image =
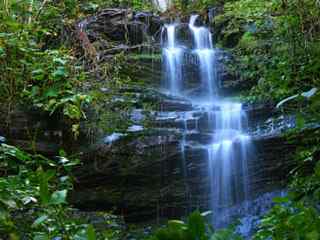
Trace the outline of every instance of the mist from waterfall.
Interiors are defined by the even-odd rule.
[[[218,227],[230,222],[232,217],[228,210],[232,206],[247,199],[249,194],[248,183],[248,165],[247,161],[249,157],[251,148],[250,137],[244,134],[246,123],[246,115],[242,108],[242,103],[227,102],[218,96],[218,54],[212,43],[212,35],[208,28],[203,26],[198,26],[199,15],[191,15],[188,27],[192,37],[193,47],[188,49],[179,44],[176,33],[177,24],[169,24],[164,26],[162,33],[163,43],[163,52],[165,83],[165,87],[171,95],[181,96],[192,101],[195,108],[203,109],[207,116],[213,141],[209,144],[203,144],[202,147],[207,151],[208,171],[208,178],[210,182],[209,197],[209,206],[213,212],[213,224]],[[189,96],[183,92],[187,79],[183,74],[183,65],[186,64],[183,57],[186,51],[195,56],[198,60],[197,72],[199,73],[199,82],[201,101],[196,97]],[[182,114],[184,124],[183,137],[181,144],[182,157],[185,165],[186,156],[185,147],[188,143],[186,137],[188,133],[187,120],[187,114]],[[194,129],[199,132],[198,121]],[[185,166],[183,171],[187,176],[187,167]]]

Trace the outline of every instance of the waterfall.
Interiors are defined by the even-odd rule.
[[[197,20],[199,16],[197,15],[192,15],[190,18],[189,24],[189,28],[190,28],[193,34],[195,43],[196,49],[208,49],[213,50],[212,37],[211,33],[207,28],[202,26],[198,27],[195,25]]]
[[[210,31],[206,28],[202,26],[200,27],[195,26],[196,21],[199,15],[191,15],[189,23],[189,27],[191,31],[194,38],[194,42],[195,46],[194,51],[199,59],[200,65],[200,70],[202,85],[202,89],[205,89],[206,97],[208,99],[212,99],[216,94],[217,72],[216,53],[212,43],[212,37]]]
[[[191,15],[188,27],[192,37],[193,46],[190,50],[179,44],[176,34],[177,24],[171,24],[165,25],[162,32],[165,88],[173,95],[186,98],[192,102],[195,109],[201,109],[205,113],[212,137],[212,141],[208,144],[201,145],[207,154],[207,159],[202,159],[208,163],[208,178],[210,182],[208,191],[209,199],[209,206],[213,212],[213,224],[218,227],[228,223],[232,220],[232,214],[228,211],[231,207],[240,202],[247,200],[249,195],[248,182],[248,161],[251,149],[250,137],[245,134],[246,119],[246,115],[241,103],[232,102],[228,102],[218,96],[218,54],[212,43],[212,35],[208,28],[197,24],[199,17],[198,15]],[[190,96],[183,94],[185,83],[188,77],[183,75],[184,71],[183,65],[186,64],[183,58],[185,51],[197,57],[199,63],[197,67],[201,92],[201,101],[195,97]],[[189,114],[181,114],[184,124],[181,144],[181,148],[183,163],[185,164],[187,157],[185,151],[186,146],[193,147],[188,144],[187,136],[189,132],[187,125],[187,120],[191,118]],[[195,122],[195,128],[196,132],[201,132],[200,125],[197,118]],[[184,166],[184,175],[187,176],[188,168]],[[186,182],[186,191],[190,190]]]
[[[166,86],[172,95],[180,95],[182,90],[182,64],[183,52],[182,48],[177,45],[176,40],[176,24],[169,24],[164,26],[163,32],[165,31],[167,37],[165,46],[163,50],[163,56],[165,67],[165,78]],[[163,33],[161,34],[163,37]]]
[[[214,128],[215,132],[212,145],[207,146],[208,158],[210,169],[209,175],[211,188],[210,187],[211,207],[213,210],[213,221],[216,226],[230,222],[231,218],[228,209],[240,201],[248,199],[248,175],[247,168],[248,148],[250,145],[250,137],[244,134],[243,133],[242,128],[245,123],[246,118],[240,103],[219,103],[219,109],[209,114],[215,115],[211,119],[211,124],[214,124]]]

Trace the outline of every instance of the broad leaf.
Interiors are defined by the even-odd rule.
[[[67,190],[62,190],[60,191],[56,191],[53,193],[52,194],[50,200],[50,204],[56,205],[66,203]]]

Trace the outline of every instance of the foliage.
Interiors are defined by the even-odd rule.
[[[238,240],[242,239],[238,235],[234,233],[234,228],[220,230],[215,232],[210,225],[206,222],[204,218],[205,214],[201,214],[198,210],[189,215],[187,222],[185,222],[178,220],[173,220],[169,221],[167,226],[158,230],[149,240],[210,240],[208,239],[215,240]]]
[[[289,197],[275,199],[276,203],[277,203],[267,215],[263,217],[260,227],[254,239],[286,239],[308,239],[312,240],[319,239],[320,235],[320,218],[319,209],[316,208],[320,200],[320,162],[318,162],[315,168],[315,173],[304,178],[295,178],[294,182],[290,185],[291,191]]]
[[[281,201],[284,201],[286,205],[279,204],[272,208],[268,215],[263,218],[261,223],[260,230],[256,234],[254,239],[273,239],[277,240],[292,239],[307,239],[314,240],[319,239],[320,235],[320,219],[319,215],[318,210],[313,207],[304,205],[300,202],[290,202],[286,199]]]
[[[200,0],[196,1],[188,0],[173,0],[173,8],[178,9],[178,10],[184,12],[182,13],[187,13],[196,11],[200,12],[205,11],[209,8],[219,5],[223,4],[225,2],[222,0]]]
[[[2,73],[0,77],[0,100],[10,106],[16,103],[46,111],[52,114],[62,114],[66,123],[68,123],[75,137],[78,137],[80,129],[80,120],[86,120],[85,109],[88,105],[98,101],[102,94],[103,102],[109,102],[104,106],[95,106],[102,108],[108,122],[104,125],[111,131],[118,128],[125,128],[129,124],[124,124],[130,108],[134,103],[131,95],[122,89],[130,85],[130,79],[126,76],[120,75],[121,65],[126,57],[122,54],[117,55],[109,62],[95,70],[96,75],[101,74],[100,79],[107,80],[100,86],[108,89],[108,93],[97,93],[97,87],[88,94],[86,86],[86,93],[81,92],[90,80],[93,89],[96,76],[84,71],[84,66],[75,58],[77,49],[72,49],[70,38],[76,21],[92,10],[96,10],[100,6],[128,6],[137,9],[144,9],[151,8],[149,1],[84,1],[73,0],[63,1],[36,1],[26,1],[22,4],[18,1],[4,1],[0,7],[0,69]],[[115,101],[116,95],[123,97],[127,100],[120,105]]]
[[[16,102],[37,107],[50,113],[61,112],[70,122],[75,136],[78,136],[78,122],[85,117],[83,107],[91,102],[91,97],[84,94],[77,93],[77,90],[86,76],[81,66],[77,65],[74,57],[72,57],[70,50],[58,45],[57,37],[61,37],[63,29],[57,28],[65,28],[65,25],[60,23],[65,21],[69,24],[69,18],[77,16],[72,8],[78,5],[68,1],[58,3],[34,1],[30,2],[26,1],[21,4],[17,1],[4,1],[0,7],[1,20],[0,25],[0,70],[1,71],[0,82],[1,102],[12,104]]]
[[[224,7],[224,14],[217,19],[217,21],[228,20],[223,29],[221,41],[228,38],[228,35],[238,33],[241,37],[237,46],[233,51],[238,57],[239,71],[244,79],[252,82],[254,86],[251,92],[252,98],[267,99],[280,99],[296,93],[299,91],[305,91],[313,87],[319,86],[319,70],[320,66],[319,57],[319,40],[320,36],[319,23],[320,9],[316,0],[270,1],[239,0],[237,1],[228,1]]]
[[[289,193],[287,197],[279,198],[275,198],[274,200],[276,204],[267,215],[262,218],[261,223],[254,239],[312,239],[319,239],[320,235],[320,219],[319,206],[318,206],[320,199],[320,172],[319,145],[320,139],[318,136],[320,130],[316,129],[304,134],[302,142],[303,144],[297,150],[296,155],[297,167],[291,171],[291,182],[288,187]],[[288,134],[288,141],[295,141],[301,133],[301,129]],[[311,168],[313,171],[309,172]]]
[[[78,240],[83,239],[89,240],[102,239],[119,239],[121,232],[111,228],[97,231],[86,219],[77,217],[74,209],[70,208],[67,201],[67,194],[72,188],[73,178],[71,172],[72,168],[78,164],[78,160],[70,160],[66,158],[64,151],[60,151],[60,155],[52,160],[39,155],[31,155],[12,146],[1,143],[0,148],[1,171],[0,184],[0,235],[6,239],[74,239]],[[107,224],[112,225],[116,225],[112,220],[108,220]]]
[[[102,5],[110,7],[120,7],[131,8],[135,10],[141,10],[139,11],[146,10],[152,10],[152,1],[144,0],[114,0],[102,1],[100,0],[100,5]]]
[[[1,167],[4,171],[0,180],[1,187],[0,196],[1,205],[0,230],[2,236],[9,236],[13,239],[22,237],[26,237],[34,239],[49,239],[64,234],[68,236],[81,230],[86,226],[73,226],[75,223],[67,221],[68,210],[65,206],[67,193],[72,187],[70,172],[70,168],[76,164],[76,161],[70,161],[62,155],[56,158],[56,160],[50,160],[40,155],[33,156],[9,145],[1,144],[0,149]],[[28,221],[19,220],[20,215],[27,217]]]

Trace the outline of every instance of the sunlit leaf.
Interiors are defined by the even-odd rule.
[[[66,203],[67,191],[68,190],[62,190],[60,191],[56,191],[53,193],[52,194],[50,200],[50,204],[56,205],[64,203]]]
[[[48,216],[47,215],[43,215],[39,217],[33,222],[32,227],[36,227],[44,222],[48,219]]]

